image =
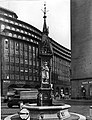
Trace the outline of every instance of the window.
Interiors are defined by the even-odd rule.
[[[19,49],[19,45],[16,41],[15,43],[15,47],[17,51]]]
[[[35,53],[35,47],[33,47],[33,53]]]
[[[13,28],[12,26],[12,30],[15,30],[14,26]]]
[[[17,21],[16,23],[15,21],[15,25],[18,25]]]
[[[24,68],[22,67],[20,67],[20,72],[24,72]]]
[[[15,34],[13,34],[13,37],[17,37],[17,35]]]
[[[5,25],[3,24],[1,24],[1,32],[5,29]]]
[[[25,33],[26,34],[27,34],[26,30]]]
[[[9,22],[13,24],[15,22],[11,21]]]
[[[15,67],[15,71],[19,71],[19,67]]]
[[[0,20],[4,21],[4,18],[0,18]]]
[[[18,35],[18,38],[21,39],[21,37],[22,36]]]
[[[11,17],[13,16],[9,14],[9,17]]]
[[[10,26],[6,26],[7,29],[10,29]]]
[[[7,46],[8,42],[8,39],[5,39],[5,43]]]
[[[5,19],[5,22],[9,22],[9,20],[7,19]]]
[[[29,61],[29,65],[32,65],[32,61]]]
[[[24,80],[24,76],[22,74],[20,78],[22,80]]]
[[[17,55],[19,55],[19,51],[16,50],[15,53]]]
[[[14,43],[11,39],[10,44],[10,49],[14,50]]]
[[[32,81],[32,76],[29,76],[29,80]]]
[[[23,37],[23,41],[24,40],[27,38]]]
[[[12,33],[7,34],[12,37]]]
[[[5,13],[4,13],[5,16],[9,15]]]
[[[17,27],[16,31],[20,31]]]
[[[27,46],[28,45],[24,44],[24,50],[27,51]]]
[[[39,61],[37,61],[37,66],[39,66]]]
[[[33,64],[35,67],[35,61],[33,59]]]
[[[12,65],[10,65],[10,69],[13,73],[14,69],[14,66]]]
[[[5,73],[4,75],[4,79],[9,79],[9,74]]]
[[[19,26],[21,26],[23,25],[19,23]]]
[[[5,57],[5,62],[9,62],[9,57],[7,57],[9,56]]]
[[[9,51],[10,50],[6,49],[4,51],[4,57],[8,57],[9,53]]]
[[[29,68],[29,73],[32,73],[32,68]],[[30,67],[31,67],[31,66],[30,65]]]
[[[28,60],[25,60],[25,64],[28,64]]]
[[[24,59],[20,58],[20,63],[23,64],[23,60]]]
[[[3,68],[6,70],[9,70],[9,65],[7,65]]]
[[[23,55],[23,51],[21,49],[20,54],[22,57]]]
[[[25,80],[28,80],[28,76],[25,76]]]
[[[7,74],[6,79],[9,79],[9,75],[8,76]]]
[[[10,62],[14,63],[14,57],[10,57]]]
[[[30,39],[30,42],[33,42],[33,39]]]
[[[19,75],[15,75],[15,79],[19,79]]]
[[[10,76],[10,79],[14,79],[14,75],[12,73]]]
[[[23,50],[23,43],[20,43],[20,50]]]
[[[32,49],[30,45],[29,48],[29,52],[33,50]]]
[[[27,41],[29,41],[29,38],[26,38]]]
[[[23,53],[25,54],[25,59],[28,55],[27,52]]]
[[[28,71],[26,68],[25,72],[27,73]]]
[[[18,63],[19,63],[19,58],[15,58],[15,62]]]

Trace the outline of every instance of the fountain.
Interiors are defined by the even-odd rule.
[[[63,119],[72,120],[76,120],[80,119],[79,115],[74,114],[69,112],[68,110],[71,106],[63,103],[60,105],[54,105],[52,100],[51,93],[52,90],[51,85],[51,59],[53,56],[53,51],[52,46],[50,40],[48,36],[48,29],[46,25],[46,4],[44,4],[44,22],[43,28],[42,39],[39,45],[39,55],[38,55],[40,63],[41,68],[40,69],[40,74],[39,78],[41,82],[41,87],[38,89],[37,104],[26,104],[22,105],[20,111],[17,115],[13,116],[10,117],[11,118],[10,120],[65,120]],[[85,117],[82,117],[82,120],[85,120]],[[9,120],[9,119],[9,116],[7,119],[4,120]]]

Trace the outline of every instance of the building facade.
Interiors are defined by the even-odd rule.
[[[31,25],[20,20],[18,20],[18,16],[14,12],[0,7],[0,38],[1,52],[0,50],[1,59],[0,63],[1,67],[1,73],[0,71],[1,77],[1,95],[5,95],[8,90],[14,87],[31,87],[38,88],[40,87],[39,72],[40,64],[39,66],[38,53],[38,47],[42,37],[42,32],[38,29]],[[52,79],[51,80],[53,85],[54,91],[55,93],[56,91],[60,92],[60,89],[63,89],[64,92],[68,92],[69,94],[70,84],[70,71],[71,55],[71,51],[68,49],[62,46],[50,38],[52,45],[54,53],[51,64],[51,75]]]
[[[92,98],[92,12],[91,14],[92,8],[92,0],[71,0],[71,40],[72,38],[71,44],[72,42],[71,51],[71,76],[72,94],[72,98],[90,98],[88,99]]]

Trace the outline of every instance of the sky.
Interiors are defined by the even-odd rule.
[[[65,47],[69,49],[71,49],[70,32],[70,0],[4,0],[0,0],[0,6],[13,11],[17,14],[19,20],[21,20],[30,24],[42,31],[43,27],[43,14],[42,10],[44,10],[44,1],[46,2],[46,8],[48,12],[47,13],[47,18],[46,22],[48,27],[49,27],[49,37],[50,37],[58,43]]]

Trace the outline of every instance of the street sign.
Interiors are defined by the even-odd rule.
[[[20,110],[19,114],[21,119],[26,120],[28,120],[29,116],[29,111],[25,108],[24,108]]]

